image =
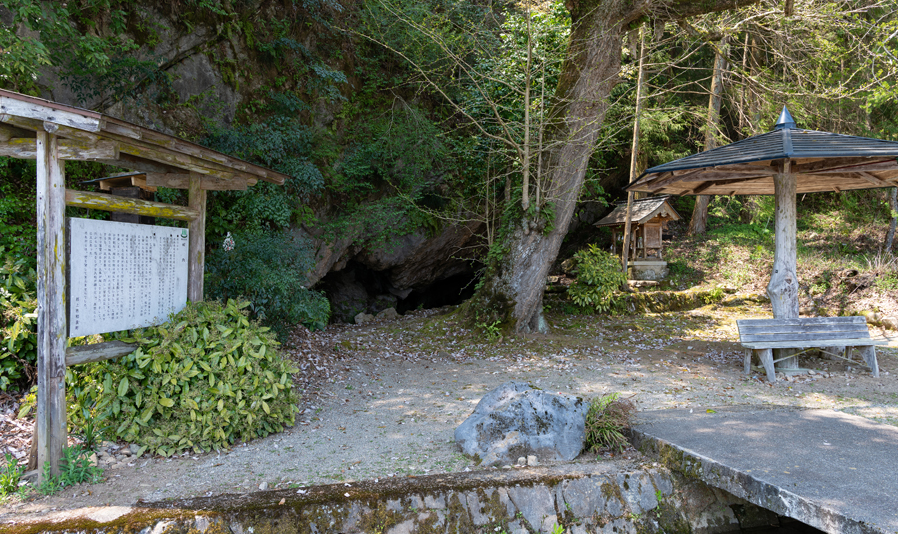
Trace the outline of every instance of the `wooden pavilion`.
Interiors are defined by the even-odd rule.
[[[774,264],[767,290],[775,320],[799,318],[799,288],[797,272],[797,223],[796,200],[797,194],[892,187],[898,186],[898,142],[803,129],[798,127],[788,109],[784,106],[773,130],[720,147],[692,155],[648,169],[629,187],[629,191],[657,194],[692,195],[773,195],[775,202]],[[794,363],[783,357],[785,367],[795,367]]]
[[[66,438],[65,366],[122,356],[134,348],[117,342],[89,346],[83,350],[67,350],[68,327],[67,315],[65,206],[71,206],[187,221],[189,232],[187,298],[191,301],[203,300],[206,190],[244,190],[262,180],[282,185],[288,176],[163,133],[96,112],[0,89],[0,156],[37,160],[38,382],[36,431],[38,466],[51,465],[51,475],[59,475],[59,463]],[[105,194],[70,190],[65,187],[65,160],[91,160],[143,173],[146,186],[187,189],[189,206],[179,206]]]

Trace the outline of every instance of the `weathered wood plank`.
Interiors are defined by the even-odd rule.
[[[57,109],[43,104],[0,96],[0,113],[29,118],[90,132],[98,132],[101,128],[101,120],[92,112],[79,113]]]
[[[94,344],[67,348],[65,362],[66,366],[71,366],[86,363],[102,361],[128,355],[138,348],[138,344],[130,344],[119,341],[112,341]]]
[[[29,131],[46,131],[44,127],[44,121],[30,118],[11,115],[6,115],[0,114],[0,121]],[[96,142],[101,138],[98,135],[85,131],[60,125],[57,125],[56,135],[60,137],[82,140],[88,142]]]
[[[75,139],[64,139],[59,141],[59,158],[67,160],[83,160],[118,159],[117,143],[110,141],[98,141],[94,143]],[[0,156],[12,157],[18,159],[37,159],[36,139],[27,138],[13,138],[6,141],[0,141]]]
[[[783,325],[798,326],[808,324],[829,324],[852,323],[858,323],[866,325],[866,318],[862,316],[845,316],[843,317],[801,317],[778,319],[737,319],[737,326],[750,325]]]
[[[189,223],[188,266],[188,300],[192,302],[198,302],[203,300],[204,257],[205,243],[206,191],[201,188],[203,176],[192,172],[189,184],[188,195],[188,204],[199,215]]]
[[[153,172],[158,173],[181,173],[185,172],[184,170],[164,163],[120,152],[117,160],[97,160],[103,163],[139,172],[149,173]]]
[[[35,131],[20,128],[10,125],[0,123],[0,142],[4,142],[16,138],[33,138]]]
[[[105,131],[111,133],[124,136],[133,139],[138,140],[142,138],[142,133],[140,129],[126,124],[122,124],[115,121],[107,121],[104,128]]]
[[[214,190],[218,191],[231,190],[246,190],[248,185],[255,185],[255,179],[252,184],[246,179],[239,177],[235,177],[227,180],[212,176],[203,176],[201,182],[201,188],[205,190]],[[147,173],[147,185],[159,187],[165,187],[177,189],[189,189],[190,174],[186,173],[182,174],[171,174]]]
[[[56,157],[58,152],[58,137],[39,130],[36,135],[38,152],[37,171],[38,327],[38,370],[37,417],[38,425],[35,433],[38,444],[39,481],[44,477],[43,466],[49,462],[51,476],[59,475],[59,463],[66,440],[65,367],[65,346],[67,338],[65,286],[65,235],[64,220],[65,198],[64,162]]]
[[[824,325],[814,325],[806,327],[777,327],[773,326],[763,327],[744,327],[740,329],[740,336],[761,336],[780,337],[800,334],[813,335],[820,335],[829,334],[844,337],[861,337],[868,336],[869,332],[863,325],[835,326],[828,328]]]
[[[65,190],[65,201],[67,205],[77,207],[135,214],[147,216],[189,221],[197,220],[203,214],[192,208],[174,205],[121,197],[100,193]]]
[[[228,165],[219,163],[213,160],[176,151],[166,147],[155,145],[143,140],[132,139],[125,136],[109,133],[108,135],[111,139],[119,141],[119,148],[120,152],[168,164],[172,166],[201,174],[215,176],[226,180],[238,177],[248,180],[255,179],[263,175],[267,181],[278,184],[282,184],[284,180],[278,176],[274,176],[270,173],[257,171],[256,166],[251,167],[253,172],[259,172],[259,175],[251,174]]]
[[[880,157],[873,158],[823,158],[816,161],[802,164],[793,169],[794,172],[805,173],[840,173],[846,170],[871,171],[896,169],[896,162],[894,158],[890,158],[884,159]]]
[[[120,178],[105,180],[98,181],[101,191],[109,191],[116,187],[131,186],[140,188],[150,192],[156,192],[157,188],[147,184],[146,174],[143,175],[135,175],[128,177],[126,181],[121,180]]]
[[[865,324],[861,323],[832,323],[828,324],[787,325],[742,325],[738,328],[741,334],[772,334],[801,332],[805,333],[824,332],[862,332],[866,334],[868,330]]]
[[[843,340],[847,339],[862,340],[867,340],[872,339],[867,335],[859,335],[856,333],[850,333],[851,335],[846,335],[846,333],[837,333],[833,334],[817,333],[808,334],[800,333],[794,333],[792,334],[762,335],[742,335],[740,340],[744,343],[751,343],[762,342],[777,343],[783,346],[789,346],[797,343],[809,341],[818,341],[822,342],[827,341],[831,345],[836,345],[839,343],[833,343],[833,340]]]
[[[869,339],[845,339],[823,340],[818,341],[810,340],[799,340],[788,343],[780,342],[739,342],[745,347],[755,349],[778,348],[821,348],[831,346],[858,346],[887,345],[890,340],[877,338]]]

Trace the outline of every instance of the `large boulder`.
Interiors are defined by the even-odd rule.
[[[510,381],[484,395],[472,414],[455,431],[455,439],[465,454],[479,458],[482,465],[511,464],[518,458],[534,455],[541,461],[570,461],[577,457],[583,449],[585,438],[585,421],[588,405],[583,399],[572,396],[547,393],[526,383]]]

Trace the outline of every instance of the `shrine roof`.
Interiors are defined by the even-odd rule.
[[[672,220],[679,220],[680,216],[668,201],[670,196],[662,196],[634,200],[631,209],[631,223],[644,224],[656,216],[663,216],[668,217]],[[613,226],[625,224],[627,206],[625,202],[617,205],[614,210],[601,220],[593,225],[597,227]]]

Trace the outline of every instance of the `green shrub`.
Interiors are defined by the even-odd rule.
[[[87,371],[74,379],[96,398],[96,411],[109,414],[110,433],[116,438],[146,446],[149,450],[166,456],[189,448],[197,452],[226,448],[236,440],[249,440],[283,430],[284,425],[293,425],[297,400],[292,390],[291,374],[297,371],[277,353],[278,343],[268,329],[249,319],[243,310],[248,304],[229,300],[226,305],[216,302],[190,303],[163,325],[133,331],[119,339],[140,344],[136,352],[118,359],[86,366]]]
[[[600,249],[595,245],[591,245],[586,249],[580,250],[573,256],[576,260],[578,272],[576,281],[568,288],[568,295],[577,305],[594,308],[598,311],[603,312],[609,311],[614,303],[613,295],[626,281],[626,276],[622,273],[620,260],[615,256]]]
[[[285,232],[273,233],[235,234],[233,247],[222,247],[213,251],[207,258],[205,280],[207,298],[223,300],[233,299],[250,301],[251,315],[276,331],[280,339],[284,340],[290,326],[301,323],[311,328],[324,328],[330,316],[330,305],[326,298],[320,293],[307,289],[305,273],[313,266],[311,249],[308,244],[293,238]]]
[[[27,377],[26,366],[35,366],[37,358],[37,322],[36,311],[37,307],[36,290],[37,275],[33,268],[28,267],[25,259],[9,254],[5,254],[4,249],[0,246],[0,324],[0,330],[3,334],[0,346],[0,390],[5,391],[10,385],[23,386]]]
[[[629,443],[623,432],[630,424],[632,416],[635,411],[635,405],[628,399],[621,399],[619,393],[612,393],[600,397],[596,397],[591,400],[585,423],[586,435],[586,448],[595,453],[604,448],[622,451]]]

